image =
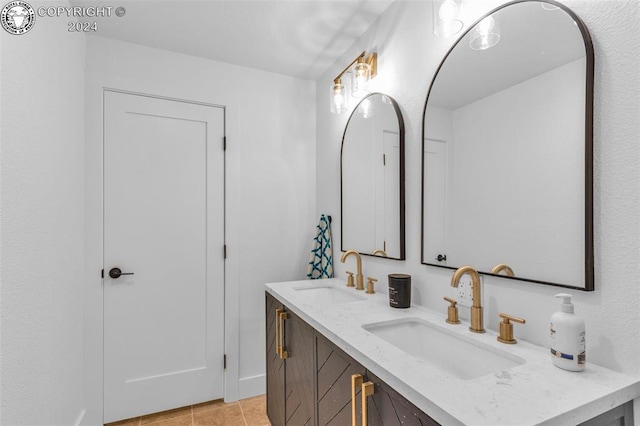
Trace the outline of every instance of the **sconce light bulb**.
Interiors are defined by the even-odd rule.
[[[340,82],[334,83],[331,93],[331,113],[341,113],[345,111],[347,107],[345,92],[345,87]]]
[[[360,104],[358,108],[358,112],[362,115],[363,118],[369,118],[371,115],[371,103],[369,99],[364,99]]]
[[[458,14],[458,5],[452,0],[445,0],[439,10],[439,19],[445,23],[450,22],[456,19]]]
[[[359,59],[353,71],[352,96],[359,98],[363,97],[369,93],[367,86],[368,82],[370,79],[370,67],[367,63],[363,62]]]
[[[488,16],[478,23],[477,30],[480,35],[486,37],[491,32],[495,25],[495,23],[494,19],[490,16]]]
[[[474,50],[486,50],[498,44],[500,37],[499,23],[492,16],[488,16],[480,21],[474,28],[471,34],[470,43],[470,47]]]
[[[436,37],[443,38],[447,38],[452,36],[462,30],[463,24],[459,17],[461,6],[461,0],[432,0],[432,9],[433,33]]]

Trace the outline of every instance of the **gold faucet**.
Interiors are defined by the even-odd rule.
[[[492,274],[498,274],[502,271],[504,271],[506,276],[514,277],[515,276],[514,272],[512,268],[505,264],[497,264],[491,271]]]
[[[483,308],[481,305],[481,284],[480,277],[476,269],[470,266],[462,266],[456,270],[451,279],[451,286],[457,287],[462,276],[466,274],[469,274],[472,280],[472,291],[473,303],[471,309],[471,326],[469,327],[470,331],[478,333],[484,333],[485,331],[483,325]]]
[[[383,257],[388,257],[385,251],[381,249],[375,249],[371,254],[375,256],[379,254]]]
[[[356,290],[364,290],[364,286],[362,268],[362,260],[360,254],[354,250],[348,250],[343,254],[341,258],[341,262],[344,263],[349,255],[355,255],[357,264],[356,285]]]

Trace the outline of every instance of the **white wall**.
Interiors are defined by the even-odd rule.
[[[103,87],[217,104],[226,106],[226,132],[228,144],[226,155],[226,239],[228,256],[225,266],[226,305],[226,350],[228,357],[225,397],[228,401],[260,394],[265,392],[264,340],[264,283],[304,278],[317,218],[315,211],[315,86],[313,82],[97,37],[87,37],[86,105],[87,109],[86,191],[87,201],[86,237],[87,243],[87,280],[85,341],[88,349],[85,358],[88,386],[86,391],[89,413],[96,415],[101,404],[102,308],[101,300],[102,238],[101,216],[102,91]],[[94,417],[89,423],[100,421]]]
[[[2,294],[0,301],[0,425],[48,424],[72,425],[81,420],[83,409],[82,380],[82,345],[83,243],[82,236],[83,206],[84,36],[67,32],[66,23],[60,20],[40,19],[26,35],[10,35],[1,29],[1,81],[0,194],[0,286]]]
[[[451,194],[447,227],[447,265],[471,264],[483,272],[503,262],[512,268],[518,276],[585,287],[585,262],[583,249],[576,249],[584,246],[584,156],[574,155],[584,151],[585,60],[581,59],[554,69],[457,109],[453,113],[454,136],[451,142],[452,153],[449,164],[453,176],[447,191]]]
[[[577,312],[587,319],[587,360],[628,374],[640,375],[640,339],[637,331],[640,326],[640,288],[637,278],[640,272],[640,228],[638,220],[640,216],[640,129],[638,125],[640,93],[638,79],[640,40],[637,30],[640,14],[640,3],[633,0],[603,1],[595,0],[571,0],[566,2],[586,23],[594,40],[596,60],[594,149],[595,165],[595,292],[568,291],[574,295]],[[403,262],[370,258],[364,260],[365,274],[378,277],[377,291],[386,291],[386,274],[393,272],[407,272],[413,276],[414,302],[444,312],[447,305],[441,297],[451,294],[450,280],[451,271],[420,265],[421,133],[423,108],[429,85],[438,65],[455,39],[436,40],[431,33],[431,8],[427,2],[399,2],[394,3],[357,43],[324,74],[317,84],[317,154],[317,210],[334,215],[333,233],[340,235],[339,158],[341,135],[348,115],[332,115],[327,108],[329,87],[333,78],[362,50],[378,52],[378,75],[372,83],[373,90],[387,93],[398,101],[405,118],[406,142],[407,260]],[[519,338],[547,346],[549,317],[559,306],[553,295],[559,291],[554,287],[488,277],[484,279],[485,322],[487,327],[496,330],[499,311],[526,318],[528,324],[515,327]],[[470,23],[503,1],[466,2],[464,20]],[[344,271],[352,266],[349,260],[346,264],[335,264],[337,277],[344,277]],[[468,318],[468,313],[463,308],[460,314]]]

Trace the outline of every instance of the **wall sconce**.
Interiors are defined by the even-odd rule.
[[[345,87],[342,83],[342,78],[344,74],[350,71],[352,72],[352,96],[359,98],[363,97],[369,94],[368,87],[368,83],[377,73],[377,53],[371,53],[366,56],[366,52],[363,52],[355,59],[334,79],[334,83],[331,90],[330,100],[332,113],[341,113],[346,111],[348,107],[348,98]]]
[[[471,32],[469,41],[471,49],[476,50],[485,50],[494,46],[500,41],[500,34],[499,21],[491,16],[487,16],[476,25]]]
[[[432,7],[433,34],[439,38],[445,38],[453,36],[462,30],[463,26],[463,22],[458,18],[463,0],[432,0]]]
[[[340,78],[335,78],[333,86],[331,92],[330,100],[331,108],[331,112],[339,114],[345,112],[348,107],[348,100],[345,87],[342,83]]]

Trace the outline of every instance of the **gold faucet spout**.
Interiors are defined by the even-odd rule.
[[[356,284],[356,290],[364,290],[364,281],[362,269],[362,260],[360,254],[354,250],[349,250],[342,254],[341,261],[343,263],[345,263],[347,258],[351,255],[355,256],[357,265]]]
[[[499,264],[492,268],[491,273],[494,274],[499,274],[503,270],[506,276],[514,277],[515,275],[513,269],[506,264]]]
[[[462,266],[456,270],[451,279],[451,286],[458,287],[461,277],[466,274],[470,275],[472,282],[472,291],[473,303],[471,309],[471,322],[470,331],[478,333],[484,333],[485,331],[483,325],[483,308],[481,302],[481,282],[480,277],[476,269],[470,266]]]

